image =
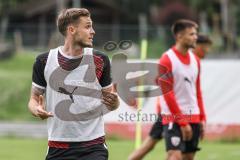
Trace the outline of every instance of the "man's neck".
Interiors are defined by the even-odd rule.
[[[188,51],[189,48],[187,48],[182,45],[178,43],[176,43],[175,48],[183,55],[187,55]]]
[[[77,46],[73,44],[66,41],[65,42],[65,43],[63,47],[63,50],[64,54],[68,55],[69,56],[79,56],[83,54],[83,48],[79,46]]]

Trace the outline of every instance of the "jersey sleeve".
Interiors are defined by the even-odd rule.
[[[99,58],[94,59],[96,60],[95,64],[98,63],[97,65],[102,66],[100,70],[102,71],[98,72],[98,73],[102,72],[101,73],[100,75],[101,75],[98,79],[100,84],[103,89],[106,88],[110,87],[112,85],[111,68],[111,64],[109,59],[107,55],[104,54],[104,53],[97,50],[94,50],[94,55]],[[100,65],[98,64],[101,63]]]
[[[32,80],[32,84],[37,87],[43,89],[45,89],[47,84],[44,76],[44,70],[45,68],[48,55],[48,53],[44,53],[46,54],[42,54],[37,57],[33,65]]]
[[[201,73],[201,68],[200,59],[196,56],[195,55],[198,65],[198,70],[199,70],[196,83],[197,99],[198,105],[200,112],[200,120],[202,121],[206,121],[206,116],[204,106],[202,95],[201,86],[200,78],[201,79],[200,77]]]
[[[107,87],[111,86],[112,82],[111,73],[111,66],[109,58],[106,56],[105,55],[103,59],[104,61],[103,72],[101,77],[100,79],[100,83],[103,88],[109,88]]]

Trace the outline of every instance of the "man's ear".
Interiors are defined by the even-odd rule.
[[[175,35],[175,39],[177,40],[182,39],[180,38],[184,35],[182,34],[184,33],[180,32]]]
[[[75,33],[75,27],[73,25],[69,25],[67,28],[67,32],[72,35]]]

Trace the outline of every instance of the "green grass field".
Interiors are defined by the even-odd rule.
[[[42,139],[7,138],[0,138],[1,145],[0,150],[0,159],[3,160],[43,160],[45,156],[47,149],[47,141]],[[239,151],[240,145],[236,143],[211,142],[203,142],[201,145],[202,149],[197,155],[196,160],[240,160],[240,153]],[[127,160],[128,155],[130,154],[133,149],[133,142],[124,140],[109,140],[107,141],[109,152],[109,160]],[[161,141],[157,146],[144,160],[163,160],[165,156],[164,149],[164,145]]]

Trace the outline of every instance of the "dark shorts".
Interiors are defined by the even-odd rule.
[[[174,123],[169,123],[168,125],[164,125],[163,130],[164,128],[164,133],[166,149],[167,151],[170,150],[181,150],[183,154],[184,153],[193,153],[200,150],[198,147],[200,136],[200,124],[190,124],[192,128],[193,134],[193,136],[191,140],[189,141],[182,141],[182,135],[179,124]]]
[[[163,136],[163,131],[162,118],[159,116],[157,120],[153,125],[149,134],[153,139],[161,139]]]
[[[47,152],[46,160],[108,160],[108,152],[107,148],[105,144],[95,144],[97,145],[87,146],[89,147],[75,146],[71,146],[68,148],[59,148],[49,147],[48,154]]]

